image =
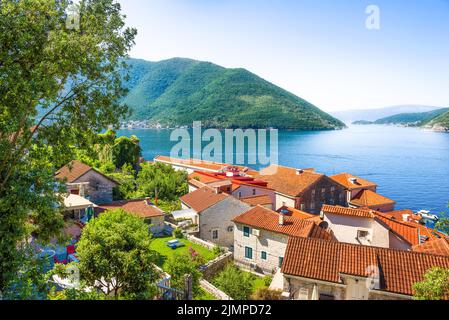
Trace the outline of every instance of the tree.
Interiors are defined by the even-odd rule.
[[[81,279],[89,286],[106,288],[107,295],[111,294],[115,297],[126,295],[134,295],[139,298],[153,298],[146,295],[154,291],[154,283],[158,276],[154,266],[155,254],[150,248],[151,239],[149,234],[148,227],[143,220],[122,210],[116,210],[103,213],[97,218],[91,221],[84,229],[77,250],[80,261],[79,266]]]
[[[151,164],[147,163],[143,163],[142,165],[136,181],[139,195],[143,197],[157,197],[162,200],[171,201],[176,200],[180,197],[188,193],[188,184],[187,173],[183,171],[175,171],[171,166],[160,163]]]
[[[449,235],[449,215],[446,213],[442,213],[440,218],[438,222],[435,225],[435,229],[447,235]]]
[[[184,290],[185,286],[185,275],[191,275],[192,277],[193,290],[194,294],[198,294],[200,291],[200,287],[199,282],[201,278],[201,274],[198,269],[199,265],[194,257],[188,254],[176,254],[170,258],[167,264],[168,266],[166,271],[171,277],[171,285],[179,290]]]
[[[213,281],[215,285],[229,295],[234,299],[239,300],[247,300],[250,296],[253,290],[253,285],[250,273],[243,272],[234,265],[229,263],[225,268]]]
[[[63,190],[61,186],[55,188],[54,171],[74,158],[75,149],[90,149],[93,137],[110,125],[118,126],[121,117],[128,114],[128,108],[120,103],[119,99],[126,92],[122,86],[123,78],[127,71],[124,59],[133,43],[136,31],[126,27],[120,5],[112,0],[81,0],[78,6],[79,24],[66,24],[68,8],[73,1],[37,0],[2,0],[0,4],[0,199],[0,291],[3,291],[20,266],[20,251],[17,244],[29,237],[26,225],[29,221],[36,225],[42,240],[48,239],[62,228],[62,216],[58,208],[62,200],[54,192]]]
[[[121,168],[126,164],[134,166],[137,166],[140,156],[141,158],[141,153],[140,140],[135,136],[131,136],[130,138],[126,137],[120,137],[116,139],[112,149],[112,154],[113,162],[117,168]]]
[[[414,297],[417,300],[441,300],[449,298],[449,269],[439,268],[441,267],[436,267],[431,269],[426,273],[424,277],[424,281],[416,283],[412,286],[415,292]]]

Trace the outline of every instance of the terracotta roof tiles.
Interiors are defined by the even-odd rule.
[[[181,201],[189,207],[199,213],[212,206],[220,202],[228,197],[229,195],[222,193],[216,193],[215,190],[208,187],[204,187],[188,194],[180,198]]]
[[[120,201],[114,202],[110,204],[100,205],[99,207],[99,211],[102,212],[107,210],[111,210],[122,209],[127,212],[143,218],[148,218],[164,216],[164,212],[152,204],[147,202],[147,200],[130,200],[128,201]]]
[[[377,187],[377,185],[376,184],[372,182],[353,175],[348,173],[342,173],[329,177],[333,180],[345,187],[346,189],[351,190],[356,189],[373,187]]]
[[[363,190],[355,196],[350,202],[352,204],[359,207],[369,207],[381,205],[391,204],[395,204],[396,202],[388,198],[374,192],[370,190]]]

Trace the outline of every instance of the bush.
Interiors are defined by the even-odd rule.
[[[267,287],[260,287],[251,297],[252,300],[267,300],[265,301],[281,300],[282,295],[282,291],[278,290],[271,290]]]
[[[184,237],[184,235],[182,229],[178,228],[174,230],[173,233],[173,237],[177,238],[178,239],[183,239]]]
[[[246,300],[250,297],[253,290],[253,283],[252,279],[251,274],[242,271],[232,264],[228,264],[222,272],[213,280],[213,284],[230,296],[236,300]]]

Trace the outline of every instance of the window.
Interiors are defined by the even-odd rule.
[[[245,237],[249,237],[251,232],[250,227],[244,227],[243,229],[244,235]]]
[[[228,232],[233,232],[234,231],[234,227],[233,226],[229,226],[227,229]]]
[[[336,187],[334,186],[331,187],[331,192],[334,192],[336,189]]]
[[[311,211],[312,210],[315,210],[315,204],[313,201],[310,206]]]
[[[219,230],[213,230],[212,233],[212,237],[215,241],[216,240],[219,238]]]
[[[248,259],[252,259],[253,257],[253,252],[252,248],[248,247],[245,247],[245,258]]]
[[[324,194],[326,193],[326,188],[322,188],[322,192],[321,190],[322,194]]]
[[[286,207],[286,202],[282,202],[282,206],[285,207]]]
[[[267,253],[264,251],[262,251],[261,254],[261,259],[263,260],[267,260]]]
[[[300,206],[300,210],[305,211],[305,204],[301,204]]]
[[[365,239],[368,238],[369,232],[364,230],[358,230],[357,233],[357,238],[361,239]]]
[[[242,198],[242,193],[240,191],[238,194],[238,198]]]
[[[280,269],[282,267],[284,259],[284,257],[279,257],[279,265],[278,265]]]
[[[254,188],[252,193],[254,197],[256,194],[256,189],[255,190]]]
[[[317,190],[313,189],[311,195],[313,197],[315,197],[316,191]]]

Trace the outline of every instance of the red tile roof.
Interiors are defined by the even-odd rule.
[[[89,172],[93,171],[107,179],[118,186],[119,183],[111,178],[108,177],[100,172],[89,166],[77,160],[73,160],[68,164],[60,169],[55,173],[55,178],[60,180],[64,180],[68,183],[73,183],[80,178]]]
[[[267,195],[258,195],[260,196],[255,196],[240,198],[240,200],[252,206],[263,205],[261,206],[268,205],[272,205],[273,203],[272,199]]]
[[[186,195],[180,198],[183,203],[194,210],[199,213],[212,206],[226,199],[229,195],[222,193],[216,193],[215,190],[208,187],[204,187]]]
[[[323,205],[321,211],[324,213],[340,215],[349,216],[368,218],[374,218],[375,216],[374,211],[366,208],[358,209],[343,207],[339,206]]]
[[[345,187],[346,189],[351,190],[363,188],[376,187],[378,186],[376,184],[372,182],[353,175],[348,173],[340,173],[342,174],[335,175],[330,177],[331,179]],[[352,182],[352,179],[355,179],[355,182]]]
[[[390,212],[387,212],[384,214],[391,218],[400,221],[405,221],[404,219],[404,215],[408,215],[410,219],[414,221],[418,221],[418,222],[422,220],[422,217],[418,215],[415,214],[412,210],[407,209],[403,210],[398,210]]]
[[[298,197],[302,195],[302,193],[315,184],[321,179],[325,177],[323,174],[319,174],[310,169],[300,171],[299,173],[297,169],[285,167],[277,165],[272,165],[262,170],[255,177],[264,181],[268,182],[268,187],[282,194],[293,197]]]
[[[111,210],[122,209],[127,212],[143,218],[148,218],[164,216],[164,212],[152,204],[148,204],[146,200],[131,200],[127,201],[120,201],[114,202],[110,204],[100,205],[98,211],[103,212],[107,210]]]
[[[413,251],[418,252],[440,255],[449,256],[449,239],[441,238],[439,239],[433,239],[422,244],[413,247]]]
[[[359,207],[370,207],[389,204],[395,204],[396,202],[388,198],[378,194],[370,190],[363,190],[355,196],[350,202],[352,204]]]
[[[297,209],[285,206],[277,210],[278,213],[282,213],[282,214],[294,217],[300,219],[312,219],[318,217],[320,217]]]
[[[369,276],[369,269],[376,265],[380,270],[380,290],[405,295],[413,295],[412,285],[417,282],[422,281],[425,273],[434,266],[449,268],[449,257],[440,256],[404,251],[342,243],[308,238],[290,237],[288,243],[282,268],[283,274],[336,283],[342,283],[341,274],[364,277]]]
[[[280,214],[276,212],[261,206],[257,206],[252,209],[233,219],[234,222],[245,225],[264,230],[282,234],[289,236],[306,237],[313,237],[324,238],[330,240],[332,239],[332,235],[328,232],[324,230],[317,230],[322,229],[313,222],[288,216],[284,216],[284,224],[280,226],[279,221]]]

